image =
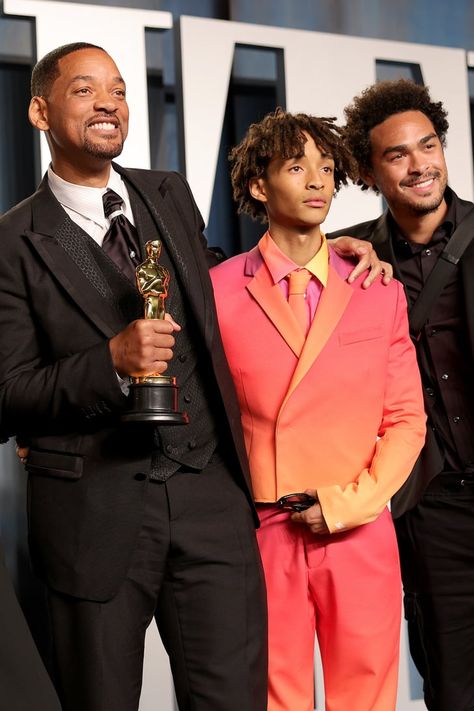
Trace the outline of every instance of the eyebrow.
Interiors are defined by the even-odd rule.
[[[385,156],[391,153],[398,152],[403,152],[407,150],[409,144],[399,144],[399,145],[387,147],[383,152],[382,156]],[[433,132],[433,133],[427,135],[422,138],[418,141],[418,144],[424,145],[434,138],[437,138],[437,134]]]
[[[283,161],[296,160],[296,161],[301,159],[307,155],[303,152],[299,152],[299,153],[294,155],[287,158],[282,158]],[[325,152],[320,150],[322,160],[323,159],[329,159],[334,160],[334,156],[329,152]]]
[[[72,84],[78,81],[93,81],[97,78],[92,75],[75,75],[71,80],[70,84]],[[113,83],[118,83],[125,84],[125,82],[121,76],[117,76],[113,78]]]

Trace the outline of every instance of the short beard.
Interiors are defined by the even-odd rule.
[[[437,171],[431,176],[438,179],[440,184],[440,196],[434,198],[430,203],[424,202],[414,203],[409,206],[411,211],[414,215],[421,216],[435,212],[439,208],[443,201],[447,185],[447,175]]]
[[[419,216],[426,215],[435,212],[439,207],[443,201],[444,197],[444,190],[440,197],[436,199],[436,200],[429,204],[423,203],[419,203],[410,205],[410,208],[413,214]]]
[[[115,143],[108,146],[104,143],[98,145],[91,141],[90,141],[86,135],[83,146],[85,152],[92,157],[102,160],[112,160],[121,154],[123,149],[123,139],[120,144]]]

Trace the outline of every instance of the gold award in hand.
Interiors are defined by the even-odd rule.
[[[130,406],[121,418],[125,421],[151,421],[161,424],[184,424],[188,422],[187,414],[178,410],[178,388],[175,377],[152,373],[144,376],[133,377],[129,397]],[[165,301],[168,294],[168,288],[170,280],[170,272],[158,262],[161,251],[161,240],[154,240],[146,242],[147,259],[136,267],[136,279],[137,287],[144,300],[144,319],[165,319]]]

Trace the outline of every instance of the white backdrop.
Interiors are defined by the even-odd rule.
[[[234,51],[236,44],[283,48],[288,110],[342,117],[342,108],[360,90],[375,81],[375,59],[418,63],[434,98],[442,100],[449,111],[450,128],[447,155],[451,184],[464,198],[473,199],[473,173],[470,128],[467,65],[474,66],[474,52],[467,55],[463,50],[344,36],[189,17],[181,17],[181,38],[184,136],[186,153],[186,173],[204,218],[209,217],[219,145]],[[120,163],[135,167],[150,167],[144,28],[172,29],[171,13],[38,0],[4,0],[4,13],[36,18],[36,44],[39,57],[60,44],[76,41],[86,41],[103,46],[115,59],[127,83],[127,91],[131,112],[130,133]],[[154,626],[148,630],[143,689],[140,711],[173,711],[175,707],[172,683],[165,654]],[[363,194],[356,188],[348,188],[335,200],[326,226],[328,230],[376,216],[380,211],[380,201],[375,195]],[[419,684],[409,682],[416,676],[410,662],[403,627],[398,711],[416,711],[425,707],[419,699]],[[16,505],[23,485],[15,482],[20,474],[10,446],[0,449],[0,489],[12,491],[11,501]],[[50,160],[44,141],[41,154],[43,171]],[[317,662],[318,689],[322,688],[320,666]],[[323,697],[318,694],[318,711],[323,708]]]

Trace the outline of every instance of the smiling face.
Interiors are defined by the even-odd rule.
[[[128,131],[128,107],[125,96],[125,84],[114,62],[106,52],[89,48],[76,51],[61,58],[58,63],[59,75],[53,84],[47,97],[34,97],[30,105],[30,121],[38,128],[47,132],[55,172],[69,182],[83,182],[89,173],[108,172],[111,160],[121,153]]]
[[[444,156],[443,148],[431,122],[426,115],[418,111],[408,111],[393,115],[372,129],[370,135],[372,151],[371,156],[372,168],[368,175],[362,176],[368,185],[377,187],[385,198],[394,216],[420,216],[435,212],[444,205],[444,194],[447,183],[447,169]]]
[[[319,226],[327,216],[335,188],[334,175],[334,160],[316,145],[312,137],[305,132],[306,141],[303,156],[287,159],[275,158],[270,161],[264,177],[255,178],[250,181],[249,188],[253,197],[265,204],[272,236],[276,230],[307,232],[314,230],[319,234]]]

